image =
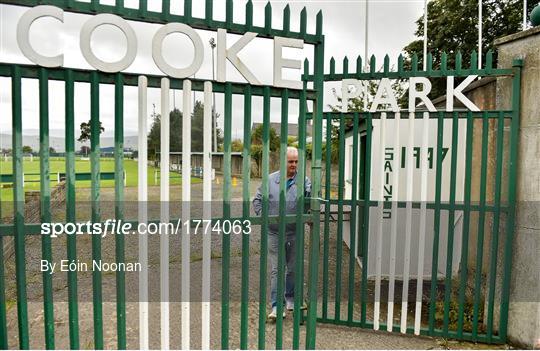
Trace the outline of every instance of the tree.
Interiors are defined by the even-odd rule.
[[[455,55],[459,50],[462,54],[463,61],[465,68],[470,61],[471,53],[478,50],[478,0],[434,0],[428,3],[428,50],[433,54],[433,69],[439,69],[441,60],[441,54],[445,51],[448,55],[447,67],[454,67],[455,61]],[[523,5],[523,0],[483,0],[483,15],[482,62],[485,62],[485,56],[490,49],[494,49],[493,42],[497,38],[517,32],[521,29]],[[404,49],[409,59],[416,54],[421,65],[423,58],[423,39],[418,39],[408,44]],[[433,81],[432,98],[438,97],[444,94],[446,89],[445,81],[439,79]],[[415,35],[422,38],[424,34],[423,16],[416,21],[417,27]],[[536,2],[528,1],[528,14],[534,7]],[[494,66],[497,58],[495,54],[494,59]]]
[[[81,134],[77,140],[78,141],[82,143],[86,141],[91,140],[90,139],[92,135],[92,131],[91,120],[87,121],[89,122],[82,122],[81,125]],[[99,134],[103,133],[106,130],[100,120],[99,123]]]
[[[25,154],[30,154],[34,151],[33,150],[30,146],[26,145],[24,147],[23,145],[22,152]]]
[[[83,145],[80,150],[81,154],[82,154],[86,157],[91,150],[89,146]]]
[[[193,112],[191,115],[191,152],[203,152],[204,111],[204,105],[201,101],[196,101]],[[182,148],[182,112],[176,108],[169,113],[170,135],[170,152],[181,152]],[[148,145],[149,155],[156,156],[160,149],[161,141],[161,115],[154,111],[152,114],[153,121],[148,136]],[[217,131],[218,135],[218,145],[223,142],[222,132],[219,128]]]
[[[234,139],[236,140],[232,140],[231,144],[231,148],[232,152],[242,152],[243,150],[243,143],[241,139]]]
[[[280,144],[280,138],[278,137],[276,132],[274,128],[270,127],[269,130],[269,143],[270,151],[275,151],[279,150]],[[252,145],[262,145],[263,141],[263,126],[261,123],[253,132],[251,138]]]
[[[263,141],[263,125],[259,125],[253,132],[251,136],[251,156],[255,161],[260,171],[261,169],[263,149],[262,147]],[[269,148],[271,152],[278,151],[280,147],[280,139],[277,135],[275,129],[270,127],[269,132]]]
[[[49,154],[53,155],[56,154],[56,149],[55,151],[54,147],[49,147]]]
[[[204,104],[200,101],[197,100],[195,103],[192,115],[192,151],[197,152],[203,152],[203,143],[204,121]],[[222,130],[218,128],[217,131],[217,139],[218,147],[223,143],[223,139]],[[213,111],[214,118],[216,121],[219,116],[220,115]],[[214,142],[213,137],[212,138],[212,151]]]

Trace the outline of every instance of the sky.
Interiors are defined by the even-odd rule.
[[[308,17],[308,33],[314,33],[316,13],[321,9],[324,17],[323,32],[325,36],[325,64],[327,72],[329,57],[335,57],[337,71],[341,70],[343,57],[348,56],[350,61],[354,63],[358,55],[363,55],[365,48],[365,1],[348,0],[338,1],[291,1],[291,30],[298,30],[301,9],[306,6]],[[395,64],[402,48],[414,39],[415,22],[423,13],[424,0],[370,0],[369,5],[369,30],[368,55],[375,55],[380,63],[387,53],[391,59],[391,64]],[[66,13],[63,23],[51,18],[40,19],[34,23],[30,31],[31,43],[38,52],[44,55],[57,55],[64,52],[64,67],[92,69],[82,55],[79,46],[80,28],[90,16]],[[0,62],[31,63],[19,50],[16,40],[16,28],[20,17],[28,8],[0,4]],[[271,40],[256,38],[242,50],[239,56],[263,84],[272,84],[273,53]],[[138,45],[137,58],[124,72],[134,73],[162,74],[153,61],[151,53],[152,37],[161,25],[129,21],[135,31]],[[92,39],[92,48],[98,57],[107,61],[115,61],[122,57],[126,50],[124,35],[113,26],[102,26],[95,30]],[[36,80],[23,80],[23,134],[36,136],[38,125],[38,93]],[[163,49],[165,60],[181,68],[191,61],[193,50],[188,39],[180,34],[172,34],[164,42]],[[63,134],[64,124],[63,82],[50,82],[50,123],[51,135]],[[104,136],[112,136],[114,132],[114,91],[112,86],[100,85],[100,118],[105,128]],[[137,135],[137,87],[125,87],[125,135]],[[10,79],[0,77],[0,115],[10,118],[0,118],[0,134],[11,134]],[[89,84],[77,84],[75,89],[76,109],[76,126],[90,118]],[[204,59],[202,67],[196,74],[197,78],[212,79],[212,55],[208,40],[217,34],[211,31],[197,31],[204,44]],[[241,138],[243,134],[243,96],[233,96],[233,138]],[[282,13],[287,1],[271,1],[273,9],[272,20],[273,28],[282,28]],[[312,58],[313,48],[306,44],[303,50],[288,49],[283,52],[286,57],[298,59]],[[254,25],[262,26],[264,22],[264,7],[267,2],[254,0],[253,4],[254,10]],[[246,0],[234,0],[234,21],[239,24],[244,22]],[[159,114],[160,108],[160,93],[158,89],[150,89],[148,95],[149,115],[154,103]],[[225,0],[215,0],[214,5],[214,15],[217,20],[225,20]],[[254,98],[253,109],[253,121],[262,121],[262,98]],[[245,82],[244,78],[227,62],[227,80]],[[204,17],[204,0],[193,0],[193,16]],[[280,122],[279,99],[272,99],[271,121]],[[325,104],[336,103],[330,89],[340,84],[325,84]],[[182,110],[182,91],[173,91],[171,95],[171,103]],[[171,0],[171,13],[183,13],[183,0]],[[290,102],[289,121],[296,120],[298,113],[298,103]],[[223,97],[216,94],[216,110],[223,115]],[[299,79],[300,72],[286,71],[283,77],[291,79]],[[160,11],[161,4],[157,1],[149,1],[149,10]],[[136,8],[139,1],[125,0],[126,6]],[[229,46],[239,37],[230,34],[227,38]],[[101,0],[101,4],[114,4],[114,0],[110,1]],[[195,99],[202,100],[202,94],[197,93]],[[218,118],[218,123],[223,126],[223,118]]]

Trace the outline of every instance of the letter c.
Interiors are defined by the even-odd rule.
[[[63,65],[64,55],[62,54],[55,56],[44,56],[36,52],[32,47],[30,43],[29,36],[30,28],[34,21],[42,17],[52,17],[57,19],[63,23],[63,10],[55,6],[41,5],[33,8],[24,13],[17,25],[17,39],[18,45],[23,54],[31,61],[38,65],[45,67],[59,67]]]

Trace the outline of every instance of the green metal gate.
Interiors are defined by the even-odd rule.
[[[362,61],[358,58],[355,73],[348,73],[348,59],[343,60],[343,73],[337,73],[332,59],[329,74],[324,74],[324,39],[321,13],[317,14],[315,35],[307,33],[307,11],[301,11],[299,32],[291,31],[289,7],[284,8],[282,29],[272,28],[272,7],[266,6],[264,27],[253,26],[253,4],[247,1],[245,24],[233,22],[233,0],[227,0],[225,21],[214,20],[211,0],[205,0],[205,18],[192,17],[192,0],[184,0],[184,15],[170,14],[170,1],[163,1],[162,13],[148,11],[147,1],[141,1],[138,9],[126,8],[121,0],[115,6],[103,5],[98,2],[15,0],[1,3],[25,6],[52,5],[70,12],[91,15],[99,13],[115,14],[127,20],[163,24],[176,21],[201,30],[227,29],[229,33],[255,32],[262,38],[284,37],[298,39],[314,47],[314,66],[312,72],[305,60],[303,90],[239,83],[147,76],[141,80],[140,75],[0,63],[0,76],[11,79],[13,146],[13,223],[0,224],[0,347],[7,348],[14,332],[8,328],[3,249],[6,238],[13,237],[15,248],[18,346],[22,349],[30,348],[25,252],[26,238],[40,233],[40,224],[25,222],[22,141],[22,80],[26,79],[39,81],[41,223],[51,222],[49,135],[49,81],[65,81],[66,145],[66,223],[76,222],[75,125],[75,83],[90,83],[91,115],[91,222],[103,222],[100,206],[99,92],[102,85],[113,85],[115,93],[115,218],[124,218],[123,99],[125,86],[138,86],[142,95],[148,87],[224,94],[224,162],[222,216],[211,220],[250,220],[261,227],[259,275],[266,278],[267,228],[270,222],[280,222],[279,260],[283,263],[285,223],[297,223],[298,248],[308,247],[307,288],[307,317],[299,312],[304,292],[296,293],[292,348],[314,349],[317,322],[498,343],[506,342],[511,259],[515,205],[515,187],[519,116],[521,62],[517,60],[511,69],[496,69],[490,52],[483,68],[477,68],[477,57],[473,52],[469,67],[463,67],[458,53],[453,68],[447,67],[447,55],[441,55],[440,70],[432,69],[432,59],[429,54],[425,70],[419,70],[417,57],[412,57],[411,69],[405,69],[402,56],[398,61],[398,71],[392,71],[387,57],[380,72],[373,57],[367,70],[362,70]],[[465,77],[470,75],[508,77],[513,81],[512,109],[508,110],[414,112],[323,112],[324,82],[351,79],[366,81],[389,79]],[[436,123],[435,132],[428,136],[427,128],[422,133],[422,145],[427,146],[429,137],[436,141],[431,154],[434,172],[433,200],[427,199],[427,175],[423,176],[421,201],[413,200],[408,187],[406,201],[384,199],[380,184],[374,197],[372,189],[376,183],[375,165],[386,157],[385,150],[373,141],[376,134],[385,145],[387,123],[404,123],[403,119],[412,126],[417,121]],[[306,121],[312,118],[313,138],[311,161],[312,197],[310,201],[311,214],[304,214],[304,183],[299,181],[297,216],[286,216],[282,205],[280,216],[268,216],[269,131],[271,98],[279,98],[281,105],[280,175],[281,205],[285,200],[285,169],[289,100],[299,100],[299,173],[301,181],[306,173]],[[252,102],[256,95],[263,98],[262,187],[264,200],[262,217],[250,216],[250,154]],[[233,94],[244,96],[244,131],[242,201],[242,215],[232,217],[231,131]],[[231,348],[230,305],[231,237],[223,234],[221,247],[220,348]],[[242,235],[240,325],[239,348],[249,348],[248,325],[250,282],[249,235]],[[92,272],[92,348],[104,349],[102,273]],[[81,344],[77,273],[68,272],[69,348],[76,349],[87,347]],[[54,294],[51,275],[43,272],[43,304],[45,347],[55,348]],[[128,347],[124,273],[117,273],[116,280],[116,348],[121,349]],[[422,271],[412,279],[409,269],[412,234],[432,236],[433,245],[419,251],[418,267],[424,264],[423,257],[431,256],[429,279],[424,282]],[[332,148],[326,145],[325,158],[324,199],[320,198],[323,164],[323,120],[327,122],[326,141],[332,138],[330,125],[337,123],[340,165],[337,170],[337,194],[332,194]],[[417,284],[413,321],[408,319],[409,297],[401,301],[401,325],[393,325],[394,289],[399,280],[402,285],[402,296],[409,296],[409,284]],[[265,318],[267,301],[265,279],[259,281],[257,348],[267,347]],[[382,285],[383,235],[390,233],[390,260],[388,284],[388,305],[380,302],[386,288]],[[406,230],[402,280],[396,279],[396,260],[399,225]],[[118,234],[115,238],[115,262],[126,262],[124,237]],[[303,250],[298,249],[296,287],[303,287],[304,265]],[[42,259],[52,260],[51,237],[41,235]],[[76,236],[68,236],[66,250],[68,260],[77,260]],[[283,347],[283,320],[277,318],[275,344],[278,349]],[[102,250],[100,237],[92,236],[92,258],[100,260]],[[415,136],[409,132],[409,148],[405,148],[406,164],[412,165]],[[443,199],[444,165],[449,162],[448,199]],[[149,326],[147,320],[139,334],[142,348],[147,348]],[[412,212],[419,210],[423,230],[412,230]],[[472,176],[477,169],[479,173],[478,197],[472,197]],[[457,277],[453,258],[457,239],[461,242]],[[314,224],[307,244],[301,234],[307,221]],[[471,256],[472,251],[476,260],[474,274],[463,268]],[[168,347],[168,329],[161,325],[162,347]],[[429,159],[417,156],[418,169],[428,169]],[[458,162],[464,160],[462,184],[457,181]],[[391,217],[390,231],[383,230],[383,214]],[[305,344],[300,344],[300,326],[304,321],[306,330]],[[433,231],[426,229],[426,215],[433,215]],[[347,132],[352,137],[350,161],[347,157]],[[475,145],[479,147],[480,162],[473,165]],[[445,131],[450,131],[450,148],[444,148]],[[461,233],[456,233],[455,217],[462,218]],[[405,223],[396,220],[400,208],[405,210]],[[439,257],[445,253],[447,257],[439,274]],[[375,244],[375,261],[369,258],[371,244]],[[162,164],[169,165],[168,153],[162,152]],[[477,248],[471,251],[468,245],[474,237]],[[424,298],[424,285],[429,287],[428,302]],[[158,218],[143,218],[138,221],[159,222]],[[342,313],[342,301],[347,305],[346,319]],[[386,306],[387,322],[379,316]],[[459,129],[467,131],[463,141],[459,136]],[[313,112],[307,113],[308,102],[313,103]],[[210,260],[210,251],[205,251],[203,260]],[[281,282],[278,286],[278,296],[285,289]],[[147,201],[143,190],[137,200]],[[204,171],[204,183],[209,181],[209,172]],[[349,277],[345,289],[342,284],[345,274]],[[278,317],[283,307],[282,302],[278,300]],[[349,246],[348,253],[342,243],[345,238]],[[282,266],[277,275],[282,278],[285,273]],[[474,287],[472,296],[468,295],[468,286]],[[463,154],[458,151],[458,145],[464,145]],[[369,234],[376,224],[377,234]]]
[[[13,237],[15,250],[18,347],[24,349],[40,347],[55,349],[55,294],[50,273],[43,272],[44,345],[39,345],[30,338],[25,254],[27,237],[40,234],[40,223],[27,223],[24,215],[25,207],[23,183],[22,128],[24,98],[22,86],[23,80],[39,81],[40,183],[41,223],[51,222],[51,179],[49,147],[49,81],[65,82],[65,129],[66,147],[65,168],[66,190],[65,223],[76,223],[75,122],[77,110],[74,91],[76,83],[90,84],[91,116],[91,223],[105,222],[101,209],[100,168],[100,88],[106,85],[114,86],[115,149],[114,168],[114,218],[123,220],[125,211],[124,166],[124,87],[139,87],[139,135],[139,146],[146,146],[146,125],[140,120],[146,118],[146,103],[143,98],[148,87],[162,88],[162,106],[168,106],[168,88],[186,91],[203,91],[208,98],[212,92],[224,95],[224,160],[222,216],[212,218],[212,223],[222,220],[248,220],[261,227],[260,260],[260,277],[267,277],[267,228],[269,223],[280,222],[279,260],[284,261],[285,223],[296,223],[298,232],[303,234],[305,222],[315,222],[309,237],[308,280],[308,306],[307,316],[299,312],[303,294],[297,292],[292,345],[286,347],[314,349],[315,345],[319,232],[319,198],[311,198],[312,213],[304,214],[304,183],[306,151],[306,110],[308,102],[313,102],[316,117],[313,126],[314,143],[311,172],[313,193],[318,194],[321,184],[322,97],[324,44],[321,13],[317,14],[315,35],[307,32],[307,10],[300,12],[300,28],[297,33],[290,28],[290,8],[284,7],[282,29],[272,28],[272,9],[269,3],[265,9],[265,25],[261,27],[253,25],[253,4],[247,1],[245,23],[233,22],[233,0],[227,0],[225,21],[214,20],[211,0],[205,0],[206,11],[204,19],[192,16],[192,0],[184,0],[184,15],[170,13],[170,1],[162,1],[162,13],[148,11],[147,0],[141,0],[138,9],[124,7],[124,2],[120,0],[113,6],[100,4],[98,0],[88,2],[66,1],[8,0],[1,3],[22,6],[52,5],[68,12],[90,15],[101,14],[114,14],[126,20],[162,24],[177,22],[186,24],[196,29],[216,31],[220,27],[235,35],[253,31],[261,38],[285,37],[303,40],[305,44],[314,46],[315,82],[312,88],[305,81],[302,89],[283,88],[242,83],[209,81],[198,79],[180,79],[157,76],[57,68],[47,68],[30,65],[0,63],[0,76],[10,78],[12,98],[13,161],[12,165],[14,218],[12,223],[0,224],[0,347],[5,349],[13,345],[15,330],[8,330],[8,312],[10,305],[6,299],[3,249],[6,238]],[[115,345],[107,345],[104,340],[104,295],[101,272],[95,270],[92,274],[92,324],[93,342],[89,345],[80,343],[82,335],[80,314],[83,308],[79,302],[77,272],[68,272],[69,347],[73,349],[115,347],[119,349],[134,347],[148,348],[148,334],[157,332],[157,326],[148,324],[148,302],[138,302],[143,329],[139,331],[139,345],[128,344],[126,300],[126,275],[121,272],[116,272],[116,298],[114,302],[116,312]],[[250,150],[252,111],[252,101],[255,96],[262,97],[264,111],[262,152],[263,216],[255,217],[250,214]],[[287,132],[290,100],[299,100],[299,175],[297,215],[284,215]],[[243,155],[242,214],[237,217],[232,216],[231,181],[232,95],[241,95],[244,99],[244,142]],[[268,216],[268,197],[270,104],[271,98],[279,98],[281,105],[281,126],[280,154],[281,176],[281,216]],[[231,237],[223,234],[221,246],[220,348],[231,348],[230,319],[230,301]],[[249,251],[250,235],[242,235],[240,348],[248,349],[248,340],[248,316],[250,281]],[[261,278],[259,289],[259,314],[256,347],[263,350],[267,345],[266,325],[267,291],[266,279]],[[168,202],[168,158],[167,147],[161,154],[161,202]],[[140,155],[138,202],[147,202],[146,157]],[[304,264],[303,250],[304,236],[299,234],[297,261],[297,286],[302,287]],[[126,240],[123,235],[115,235],[115,263],[126,262],[125,250]],[[169,317],[169,309],[161,309],[161,347],[169,348],[168,321],[164,324],[163,315]],[[67,236],[66,258],[71,262],[77,260],[77,236]],[[51,236],[41,235],[42,260],[52,260]],[[101,260],[102,244],[99,236],[92,236],[91,245],[92,260]],[[147,218],[139,213],[139,220],[125,220],[135,225],[142,222],[156,223],[162,220],[177,221],[185,218],[168,218],[168,210],[164,218]],[[274,343],[278,349],[283,347],[283,320],[278,317]],[[147,243],[141,238],[139,244],[143,251],[142,262],[148,263]],[[210,328],[203,326],[203,347],[208,347]],[[300,344],[300,325],[305,322],[306,332],[305,344]],[[210,182],[210,169],[204,168],[204,183]],[[162,126],[162,140],[168,140],[169,132]],[[182,342],[182,347],[189,347],[189,334]],[[166,241],[159,244],[168,253],[169,245]],[[203,260],[210,260],[210,251],[204,251]],[[188,211],[188,219],[193,226],[198,218],[191,218]],[[147,295],[148,281],[141,283]],[[278,285],[278,294],[284,291],[283,283]],[[281,267],[277,277],[284,277],[285,272]],[[309,73],[307,59],[304,64],[305,74]],[[211,132],[205,127],[205,139]],[[278,310],[285,308],[278,300]],[[211,157],[208,149],[206,155],[208,161]],[[144,147],[139,154],[147,154]],[[186,243],[182,237],[183,251]]]
[[[440,69],[433,69],[435,60],[430,53],[422,70],[415,55],[408,63],[400,55],[395,72],[387,55],[379,67],[374,56],[367,65],[358,57],[355,70],[349,70],[349,58],[344,58],[341,73],[336,72],[334,58],[329,61],[330,72],[324,75],[324,82],[358,80],[357,89],[388,79],[405,80],[415,77],[442,79],[453,77],[462,80],[471,75],[512,80],[511,109],[473,111],[466,109],[449,111],[444,106],[434,113],[415,105],[416,113],[406,109],[392,110],[387,106],[376,111],[363,109],[361,101],[354,103],[353,111],[339,112],[338,108],[325,113],[326,133],[324,196],[326,201],[322,241],[323,263],[318,322],[492,343],[504,343],[507,339],[509,291],[514,222],[520,98],[521,60],[515,60],[512,68],[493,68],[493,54],[490,50],[483,66],[479,68],[477,54],[472,52],[469,65],[462,64],[462,54],[457,52],[452,68],[445,52],[437,59]],[[340,165],[332,164],[332,142]],[[413,196],[415,190],[420,190],[420,196]]]

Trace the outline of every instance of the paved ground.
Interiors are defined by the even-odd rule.
[[[466,349],[487,348],[486,345],[455,342],[439,339],[365,330],[360,328],[317,324],[317,348],[324,349]],[[27,285],[31,348],[38,349],[44,348],[43,326],[42,278],[38,265],[41,254],[40,240],[27,239]],[[172,236],[170,240],[170,334],[170,348],[181,348],[181,311],[179,299],[181,273],[180,236]],[[249,265],[249,305],[248,332],[249,348],[256,348],[258,335],[260,232],[256,227],[250,238]],[[242,251],[240,236],[231,236],[230,302],[230,348],[239,348],[241,272]],[[159,259],[159,237],[149,237],[149,262],[150,280],[148,284],[151,295],[149,320],[150,324],[150,347],[160,348]],[[191,311],[191,348],[200,348],[200,315],[201,235],[191,237]],[[92,278],[91,272],[79,272],[78,277],[80,348],[93,349]],[[220,349],[221,313],[220,297],[221,283],[221,237],[214,235],[212,239],[212,289],[211,348]],[[116,282],[114,273],[103,273],[103,325],[105,348],[116,349]],[[54,274],[56,348],[69,348],[69,337],[66,274]],[[138,308],[138,277],[133,274],[126,274],[126,309],[128,349],[138,348],[139,313]],[[17,317],[15,299],[15,278],[13,260],[6,265],[9,342],[10,348],[17,348]],[[91,260],[91,239],[87,236],[80,236],[77,240],[78,257],[83,263]],[[343,246],[343,262],[342,317],[346,315],[348,250]],[[131,236],[126,239],[126,262],[136,262],[138,255],[138,236]],[[102,260],[114,261],[114,237],[110,236],[102,241]],[[329,261],[329,312],[333,315],[335,259]],[[283,348],[292,348],[292,313],[284,321]],[[66,257],[66,246],[64,238],[53,239],[53,258],[59,260]],[[265,324],[267,348],[275,348],[275,324]],[[102,211],[102,218],[113,217],[112,202],[105,202]],[[89,215],[89,207],[82,202],[77,208],[79,219]],[[357,268],[355,274],[355,301],[359,291],[360,274]],[[179,187],[171,187],[171,200],[177,200],[181,191]],[[239,198],[242,187],[238,185],[232,189],[234,198]],[[353,313],[354,319],[359,319],[360,306],[355,302]],[[150,199],[158,199],[159,189],[150,189]],[[125,196],[127,201],[136,199],[136,192],[128,191]],[[103,200],[113,200],[112,194],[103,189]],[[331,237],[330,251],[335,253],[337,242]],[[322,301],[322,276],[321,272],[319,290],[319,302]],[[301,341],[302,346],[305,340],[305,326],[301,326]],[[193,192],[195,198],[200,197],[201,189],[195,186]],[[221,185],[214,185],[214,194],[218,199]],[[192,211],[194,216],[200,209],[194,201]],[[239,211],[242,207],[236,202],[232,211]],[[135,218],[135,213],[128,209],[126,216]],[[368,304],[368,315],[373,316],[372,306]],[[78,195],[83,198],[88,195],[81,191]],[[381,310],[381,316],[386,316],[386,310]],[[257,184],[252,184],[253,194]],[[180,210],[173,206],[172,212]],[[332,224],[332,231],[337,230]],[[372,296],[371,290],[367,293]]]

